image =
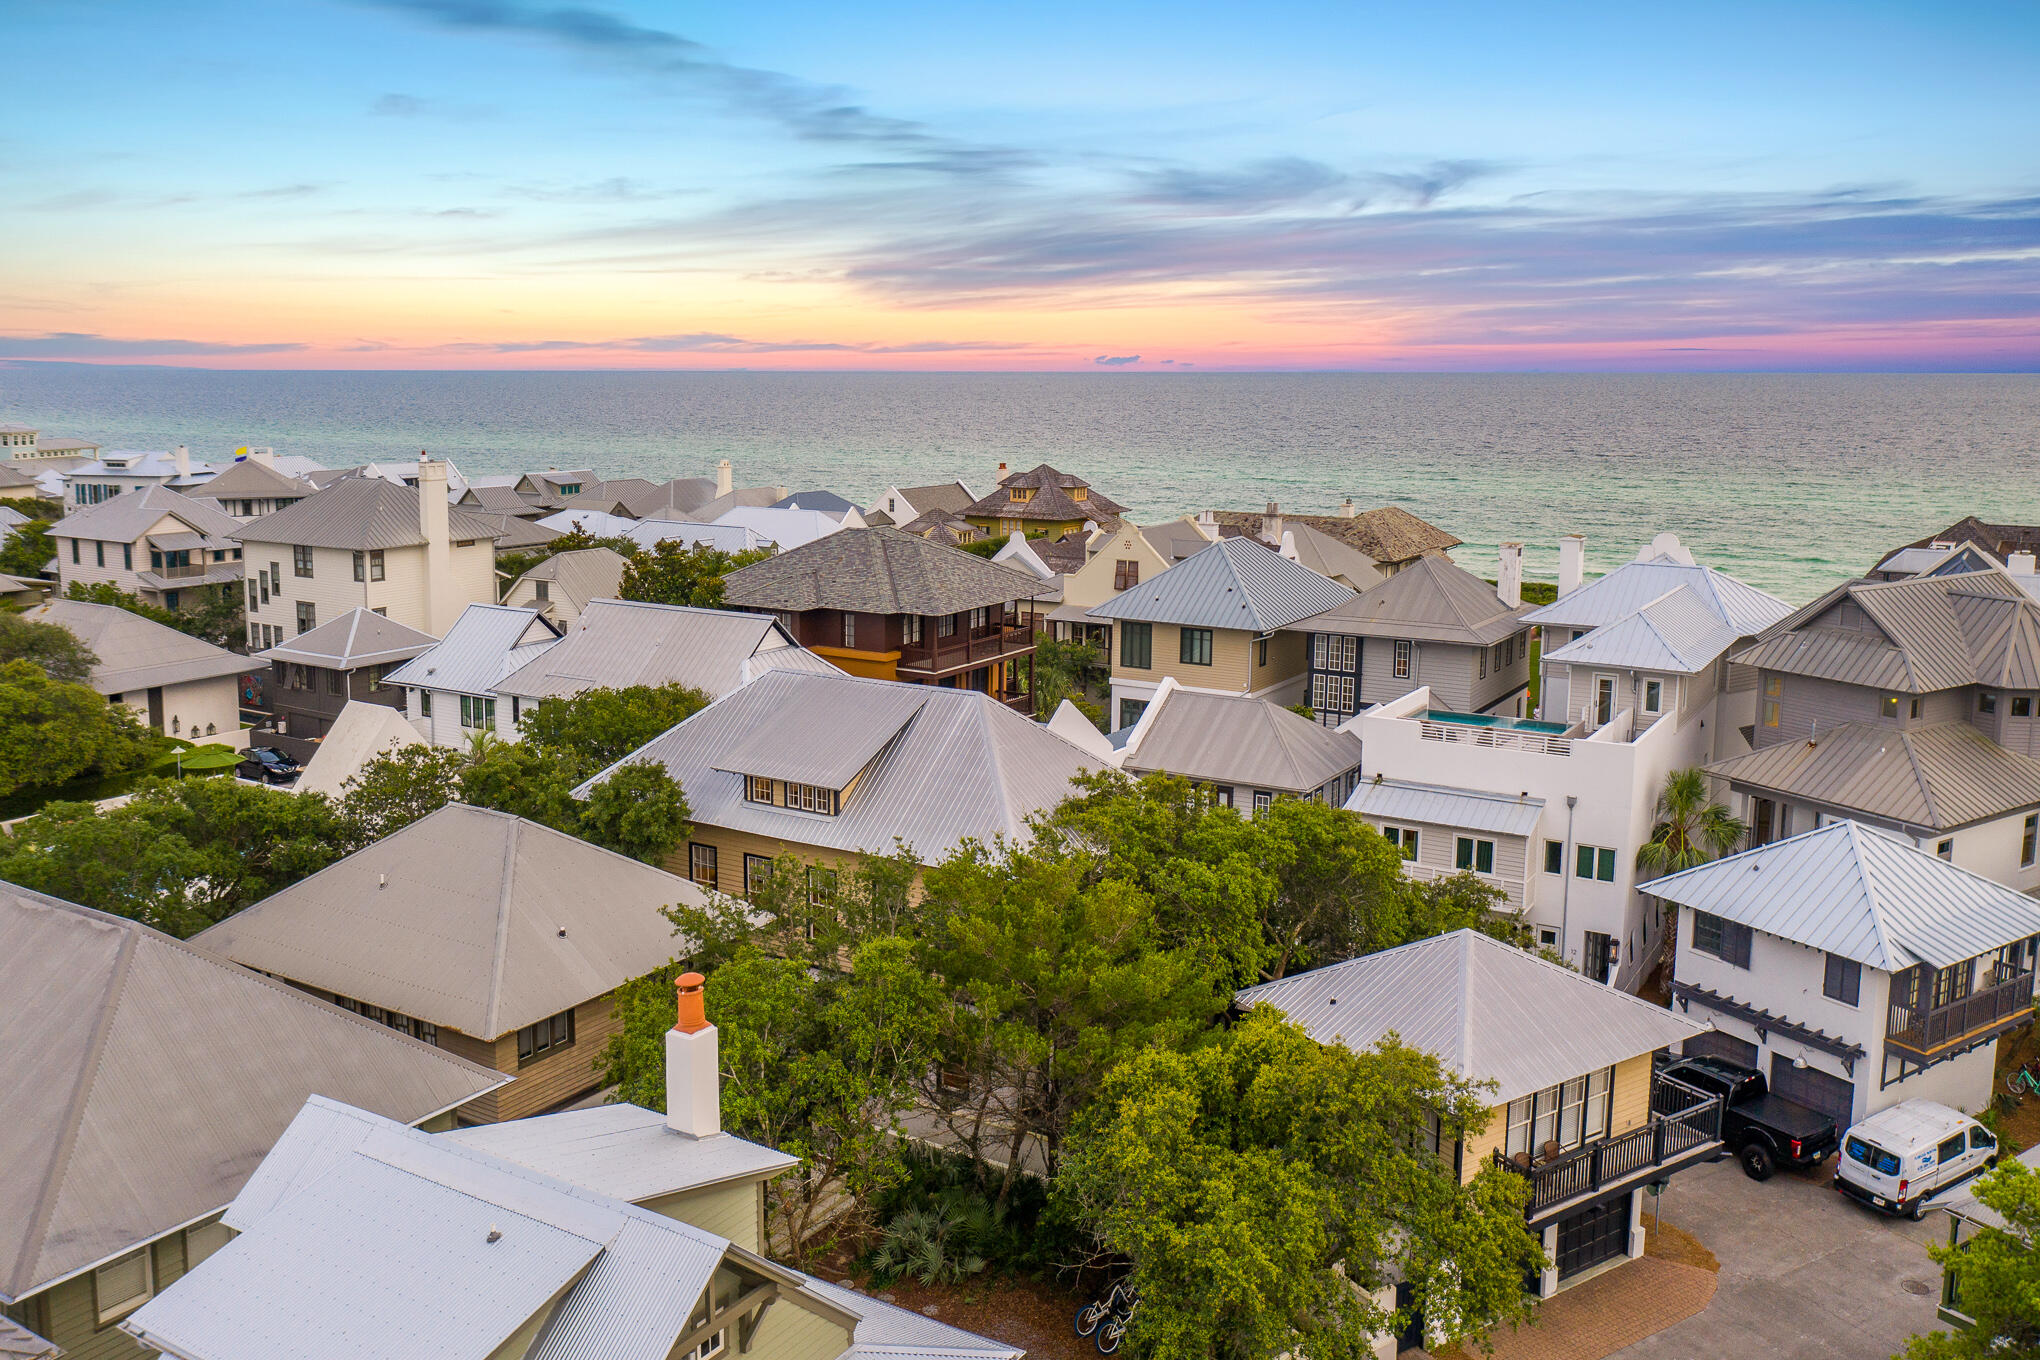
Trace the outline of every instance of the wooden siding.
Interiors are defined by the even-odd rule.
[[[1185,664],[1181,660],[1181,627],[1158,623],[1152,625],[1152,665],[1144,669],[1121,665],[1118,636],[1114,640],[1111,667],[1112,680],[1159,683],[1165,676],[1173,676],[1181,686],[1238,694],[1259,692],[1307,674],[1307,638],[1299,633],[1276,633],[1268,639],[1268,664],[1259,665],[1255,633],[1238,629],[1213,629],[1212,665]]]
[[[748,1250],[762,1252],[764,1208],[764,1183],[760,1180],[748,1180],[684,1192],[643,1202],[642,1207],[723,1237]]]
[[[27,1307],[17,1310],[25,1325],[63,1349],[66,1360],[137,1360],[157,1353],[143,1348],[118,1327],[119,1318],[103,1326],[98,1325],[92,1272],[87,1272],[28,1300]],[[184,1237],[180,1230],[152,1244],[156,1293],[160,1293],[186,1272]]]
[[[1616,1064],[1611,1090],[1609,1137],[1625,1133],[1646,1123],[1650,1117],[1651,1057],[1646,1052]],[[1490,1164],[1494,1153],[1503,1146],[1507,1131],[1507,1110],[1504,1104],[1493,1107],[1489,1123],[1483,1131],[1466,1139],[1461,1165],[1462,1181],[1470,1182],[1482,1167]]]
[[[717,883],[701,885],[740,897],[744,890],[744,858],[746,854],[774,858],[783,853],[791,854],[803,863],[835,868],[842,872],[853,872],[866,858],[862,854],[768,837],[749,832],[717,827],[697,822],[692,825],[689,839],[691,844],[714,846],[717,852]],[[691,879],[689,845],[683,844],[662,866],[677,876]]]
[[[851,1331],[839,1323],[803,1309],[782,1296],[768,1307],[752,1340],[751,1353],[774,1360],[835,1360],[851,1347]]]
[[[462,1124],[491,1123],[539,1114],[596,1090],[600,1083],[595,1065],[611,1037],[622,1030],[607,994],[575,1006],[575,1040],[569,1047],[543,1055],[520,1068],[516,1031],[508,1032],[492,1043],[441,1026],[437,1046],[462,1057],[517,1077],[514,1082],[462,1105],[457,1112]]]

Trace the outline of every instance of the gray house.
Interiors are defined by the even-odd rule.
[[[1280,797],[1308,798],[1342,807],[1358,781],[1362,746],[1358,736],[1326,729],[1266,699],[1190,690],[1167,678],[1133,725],[1106,739],[1119,749],[1114,763],[1129,774],[1168,773],[1211,788],[1217,801],[1252,816]],[[1071,728],[1051,722],[1051,730],[1071,734]]]

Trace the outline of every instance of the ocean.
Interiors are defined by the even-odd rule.
[[[1362,507],[1396,503],[1466,540],[1456,560],[1491,576],[1498,542],[1523,540],[1529,577],[1553,579],[1561,534],[1586,534],[1589,570],[1605,572],[1669,529],[1702,560],[1797,603],[1871,566],[1883,552],[1971,514],[1999,523],[2040,521],[2040,375],[1604,375],[836,374],[745,372],[251,372],[19,363],[0,367],[0,421],[97,439],[110,449],[190,446],[194,458],[217,459],[248,443],[338,466],[434,452],[470,474],[588,466],[609,477],[712,476],[718,458],[732,459],[738,484],[828,489],[867,504],[886,488],[958,478],[984,492],[1000,461],[1015,470],[1046,462],[1083,476],[1145,523],[1210,507],[1328,512],[1349,495]]]

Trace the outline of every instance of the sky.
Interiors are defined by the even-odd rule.
[[[623,0],[262,0],[256,3],[0,0],[0,32],[14,77],[0,122],[0,359],[268,368],[752,368],[1170,372],[1223,370],[2040,370],[2040,8],[2030,3],[1572,4],[1067,4],[689,4]]]

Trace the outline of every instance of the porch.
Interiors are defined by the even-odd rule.
[[[992,624],[978,629],[960,630],[948,637],[926,636],[921,643],[904,645],[899,650],[896,668],[904,678],[923,679],[1030,653],[1036,645],[1036,633],[1031,621],[1023,620],[1014,623]]]
[[[2033,1019],[2034,975],[2001,960],[1978,960],[1937,972],[1919,966],[1893,976],[1886,1032],[1886,1051],[1906,1064],[1926,1065],[1990,1040]],[[1983,964],[1981,987],[1974,987],[1977,964]]]
[[[1493,1154],[1497,1165],[1526,1177],[1532,1186],[1526,1217],[1534,1227],[1602,1198],[1662,1178],[1713,1155],[1721,1146],[1722,1099],[1672,1078],[1659,1076],[1652,1079],[1650,1119],[1636,1128],[1597,1140],[1549,1159],[1534,1161],[1522,1152],[1512,1158],[1499,1149]]]

